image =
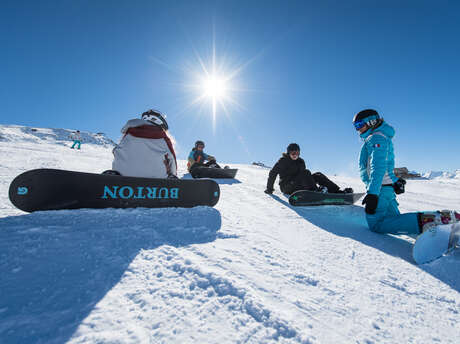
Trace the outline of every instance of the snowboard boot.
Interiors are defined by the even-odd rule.
[[[351,187],[347,187],[349,188],[346,188],[342,190],[339,191],[339,193],[349,194],[353,193],[353,189]]]
[[[328,193],[328,188],[325,186],[320,186],[319,188],[319,192],[324,193]]]
[[[428,212],[424,212],[418,213],[420,232],[422,233],[429,229],[438,225],[449,224],[460,222],[460,215],[458,212],[450,210],[441,210],[443,211]]]

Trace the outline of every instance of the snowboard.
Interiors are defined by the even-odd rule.
[[[422,264],[430,262],[441,257],[459,247],[460,243],[460,223],[456,223],[454,224],[438,225],[426,230],[425,232],[418,236],[412,250],[412,254],[414,259],[417,264]]]
[[[47,210],[91,208],[128,208],[143,207],[148,208],[171,207],[192,207],[201,205],[213,206],[218,202],[220,194],[219,184],[212,180],[154,179],[78,172],[54,169],[36,169],[22,173],[11,182],[9,190],[9,198],[13,205],[22,210],[28,212]]]
[[[235,178],[238,169],[222,168],[202,167],[198,167],[194,169],[193,170],[192,178],[216,178],[218,179],[223,178]]]
[[[300,190],[291,194],[289,198],[289,203],[294,206],[308,206],[331,205],[350,205],[354,203],[364,195],[364,193],[324,193],[313,191],[304,190]]]

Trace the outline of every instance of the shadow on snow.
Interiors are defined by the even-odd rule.
[[[152,250],[162,245],[181,246],[211,242],[217,238],[221,223],[221,215],[216,209],[207,207],[196,207],[189,209],[172,208],[166,209],[117,209],[95,210],[88,209],[41,212],[25,215],[8,217],[0,219],[0,329],[0,342],[29,343],[36,342],[57,343],[66,342],[99,301],[118,283],[131,262],[141,250]]]
[[[379,250],[389,255],[400,258],[412,264],[415,264],[412,255],[412,243],[396,235],[386,235],[373,232],[369,230],[362,207],[354,205],[350,206],[331,206],[297,207],[291,206],[287,201],[275,195],[271,195],[274,199],[290,208],[309,222],[329,232],[342,237],[347,237]],[[460,291],[460,274],[457,273],[459,264],[460,254],[460,250],[456,250],[451,256],[441,258],[429,264],[418,265],[419,268],[429,273],[434,277],[447,284],[456,291]],[[333,214],[333,218],[331,220],[331,214]]]

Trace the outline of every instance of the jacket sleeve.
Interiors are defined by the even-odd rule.
[[[214,156],[206,154],[207,153],[203,153],[203,156],[205,160],[209,161],[216,160]]]
[[[391,144],[389,148],[388,155],[388,160],[387,171],[388,175],[394,183],[395,182],[399,179],[394,173],[394,165],[395,167],[394,156],[393,145]]]
[[[267,182],[267,188],[268,190],[272,190],[274,189],[273,186],[277,176],[279,174],[280,170],[280,162],[278,161],[269,172],[269,176]]]
[[[300,166],[301,171],[306,171],[306,165],[304,160],[302,158]]]
[[[194,155],[194,153],[195,152],[191,151],[188,157],[187,169],[190,171],[190,169],[195,162]]]
[[[390,146],[389,140],[381,135],[373,135],[367,143],[367,146],[369,150],[369,183],[367,189],[367,193],[378,195],[380,191],[383,179],[384,176],[387,170],[388,162],[387,160]]]
[[[369,177],[367,167],[368,160],[368,156],[366,146],[366,144],[364,144],[361,150],[359,157],[359,167],[361,180],[365,183],[366,187],[368,186],[369,182]]]

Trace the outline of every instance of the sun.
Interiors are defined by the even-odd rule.
[[[227,89],[227,85],[225,79],[217,75],[211,75],[204,79],[202,85],[203,91],[203,95],[208,98],[211,98],[213,101],[220,100],[226,97]]]
[[[245,85],[242,73],[247,67],[257,56],[247,60],[243,60],[239,61],[230,54],[226,53],[218,54],[215,41],[215,36],[213,33],[213,41],[207,55],[201,55],[194,49],[194,54],[189,55],[195,59],[184,62],[181,72],[187,73],[187,82],[179,84],[188,92],[187,98],[191,99],[181,111],[181,113],[194,115],[198,114],[190,109],[197,108],[200,115],[203,113],[212,115],[212,124],[213,130],[215,133],[217,119],[223,115],[234,125],[231,118],[234,113],[246,111],[243,105],[239,103],[238,97],[241,93],[253,91]],[[173,67],[166,64],[162,61],[158,61],[158,63],[164,64],[169,68],[173,69]]]

